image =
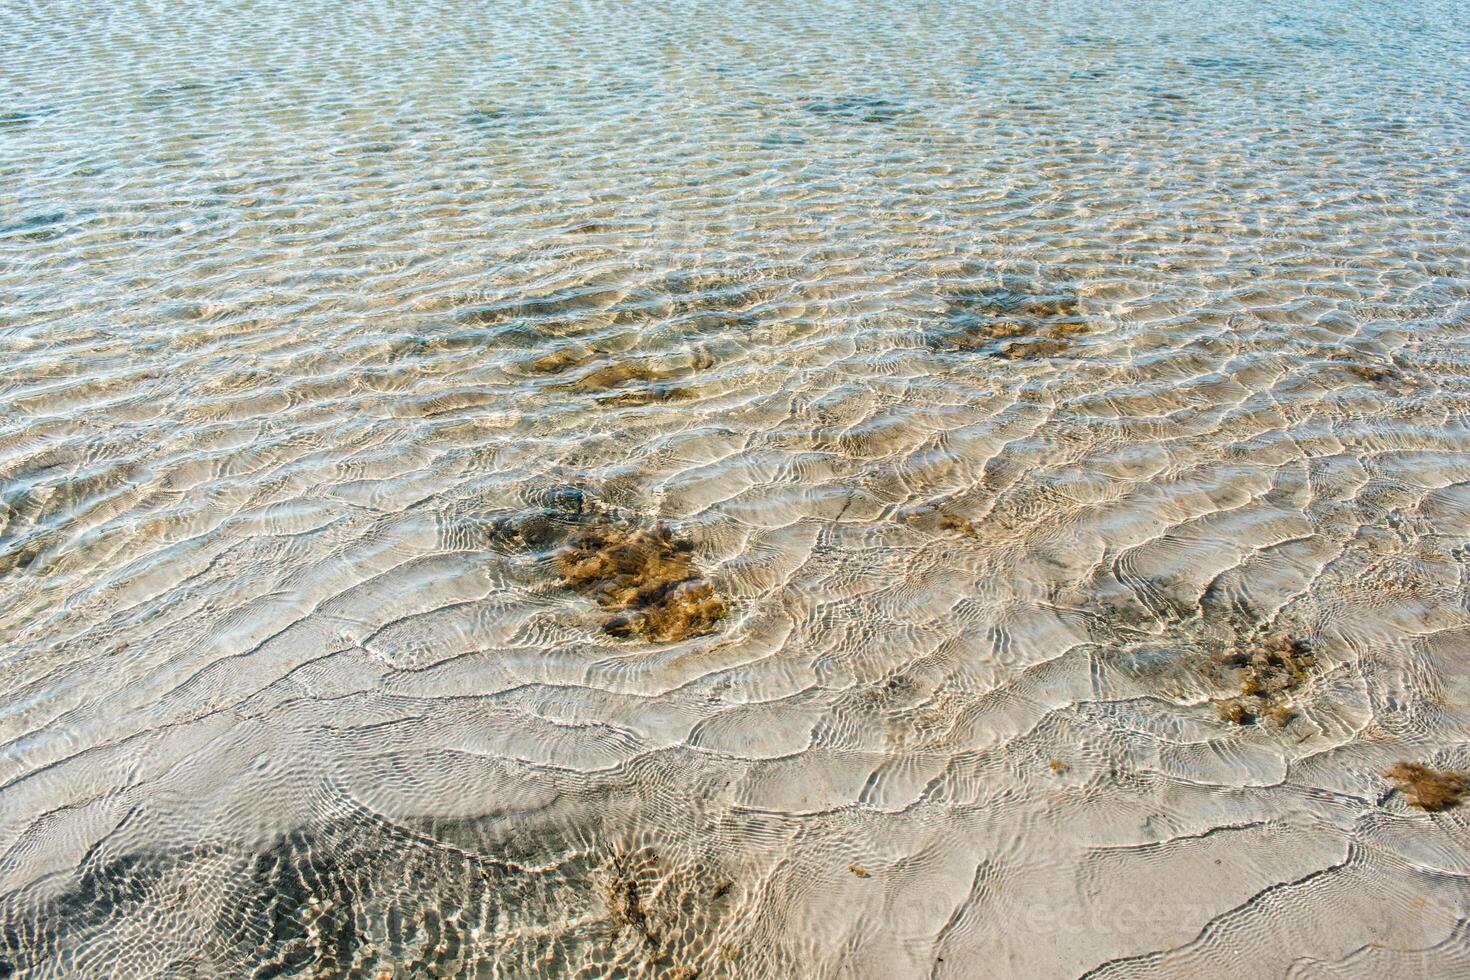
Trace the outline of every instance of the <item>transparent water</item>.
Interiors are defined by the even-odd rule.
[[[1399,760],[1470,769],[1470,174],[1470,8],[1454,2],[659,3],[55,2],[0,9],[0,977],[641,976],[681,977],[1452,976],[1470,971],[1467,809],[1421,813],[1380,772]],[[581,525],[640,526],[665,521],[730,608],[714,631],[666,641],[606,634],[607,610],[558,576],[558,550]],[[1243,679],[1219,657],[1271,637],[1311,643],[1311,664],[1248,703],[1255,720],[1225,717]]]

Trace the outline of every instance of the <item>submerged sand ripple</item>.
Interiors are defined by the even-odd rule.
[[[49,977],[1444,977],[1470,974],[1470,808],[1448,804],[1470,762],[1470,251],[1461,11],[1431,4],[994,4],[310,3],[104,5],[61,2],[0,8],[0,339],[0,976]]]

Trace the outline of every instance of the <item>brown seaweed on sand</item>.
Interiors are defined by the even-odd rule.
[[[1278,728],[1289,724],[1295,713],[1289,703],[1290,696],[1307,681],[1314,659],[1310,644],[1305,639],[1273,634],[1247,646],[1236,647],[1216,659],[1216,665],[1234,674],[1240,694],[1216,702],[1216,711],[1222,719],[1240,725],[1246,725],[1263,718]]]
[[[571,368],[578,367],[588,362],[595,354],[589,347],[577,346],[560,348],[536,357],[528,362],[527,366],[531,371],[541,374],[559,374]]]
[[[969,519],[945,509],[939,503],[927,503],[899,512],[899,519],[912,522],[919,526],[927,526],[942,531],[966,537],[978,537],[979,531]]]
[[[613,858],[610,873],[605,883],[605,896],[615,937],[626,928],[631,929],[649,945],[658,945],[658,938],[651,925],[636,870],[627,857],[617,853]]]
[[[1434,812],[1445,810],[1458,805],[1466,792],[1470,792],[1470,774],[1453,771],[1438,771],[1420,763],[1400,762],[1383,771],[1383,776],[1395,782],[1409,804],[1423,810]]]
[[[676,373],[652,368],[646,364],[630,361],[612,361],[563,386],[571,390],[581,392],[601,393],[599,403],[615,406],[636,406],[691,397],[689,389],[671,382],[677,377]]]
[[[620,637],[639,636],[659,643],[710,633],[728,612],[728,605],[709,580],[700,574],[693,561],[691,545],[662,524],[649,528],[604,524],[581,530],[555,558],[556,566],[566,586],[593,598],[609,613],[602,626],[607,632]]]

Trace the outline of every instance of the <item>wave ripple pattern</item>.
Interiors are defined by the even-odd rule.
[[[1432,812],[1382,774],[1470,767],[1470,8],[1447,0],[858,2],[56,1],[0,6],[0,971],[0,978],[802,977],[1445,977],[1470,975],[1470,807]]]

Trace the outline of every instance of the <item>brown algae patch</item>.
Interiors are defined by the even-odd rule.
[[[1314,660],[1310,642],[1302,639],[1272,634],[1246,646],[1237,647],[1214,659],[1215,664],[1228,673],[1238,686],[1239,695],[1215,701],[1216,711],[1222,719],[1238,725],[1246,725],[1264,719],[1279,728],[1289,724],[1295,713],[1289,702],[1290,696],[1307,682]]]
[[[905,521],[919,527],[927,527],[945,533],[974,538],[979,536],[979,531],[969,519],[950,510],[938,503],[927,503],[901,510],[897,516],[898,520]]]
[[[645,906],[639,874],[627,856],[615,853],[605,884],[605,898],[615,939],[626,929],[630,929],[651,946],[658,945],[658,938],[651,925],[648,911]]]
[[[712,632],[728,612],[728,602],[716,592],[713,583],[700,574],[693,561],[691,544],[663,525],[641,528],[609,523],[582,529],[554,559],[565,586],[595,599],[609,614],[602,624],[605,631],[619,637],[641,637],[654,642],[675,641]]]
[[[1409,804],[1417,808],[1432,812],[1443,811],[1459,805],[1465,793],[1470,792],[1470,775],[1455,771],[1438,771],[1420,763],[1400,762],[1384,770],[1382,775],[1394,782]]]
[[[1068,352],[1075,338],[1089,332],[1090,326],[1082,314],[1076,294],[1068,291],[1047,292],[996,288],[958,293],[950,297],[946,311],[947,326],[930,336],[931,345],[960,350],[971,350],[1010,360],[1052,357]]]
[[[704,866],[684,870],[664,859],[656,850],[645,848],[613,851],[601,877],[601,893],[612,942],[618,945],[627,935],[635,948],[642,950],[643,969],[634,974],[693,980],[705,973],[701,960],[708,961],[720,955],[728,962],[740,954],[733,946],[715,946],[711,941],[719,930],[710,918],[712,911],[702,876],[712,869]],[[734,884],[725,879],[715,891],[715,899],[725,896]]]
[[[631,361],[615,361],[594,369],[576,380],[568,383],[562,387],[579,392],[600,393],[599,402],[607,405],[622,406],[650,404],[691,397],[690,389],[671,383],[678,377],[675,373],[656,369],[642,363]]]
[[[1414,380],[1400,368],[1392,364],[1351,364],[1346,367],[1347,373],[1356,379],[1370,384],[1386,392],[1392,393],[1416,386]]]
[[[941,530],[957,533],[964,536],[974,537],[978,534],[973,525],[967,518],[946,512],[942,512],[939,517],[938,525]]]
[[[597,355],[589,348],[581,346],[560,348],[531,359],[526,365],[531,371],[541,374],[558,374],[573,368],[579,367],[587,363]]]
[[[595,367],[576,379],[559,383],[554,387],[564,390],[598,395],[599,403],[607,405],[641,405],[692,397],[692,391],[674,382],[681,376],[675,372],[656,368],[636,360],[612,360]],[[520,362],[520,369],[538,375],[563,375],[607,357],[606,353],[584,344],[563,346]]]
[[[1030,359],[1053,357],[1065,353],[1070,347],[1070,342],[1057,338],[1042,338],[1020,343],[1011,344],[996,352],[996,356],[1009,360]]]

